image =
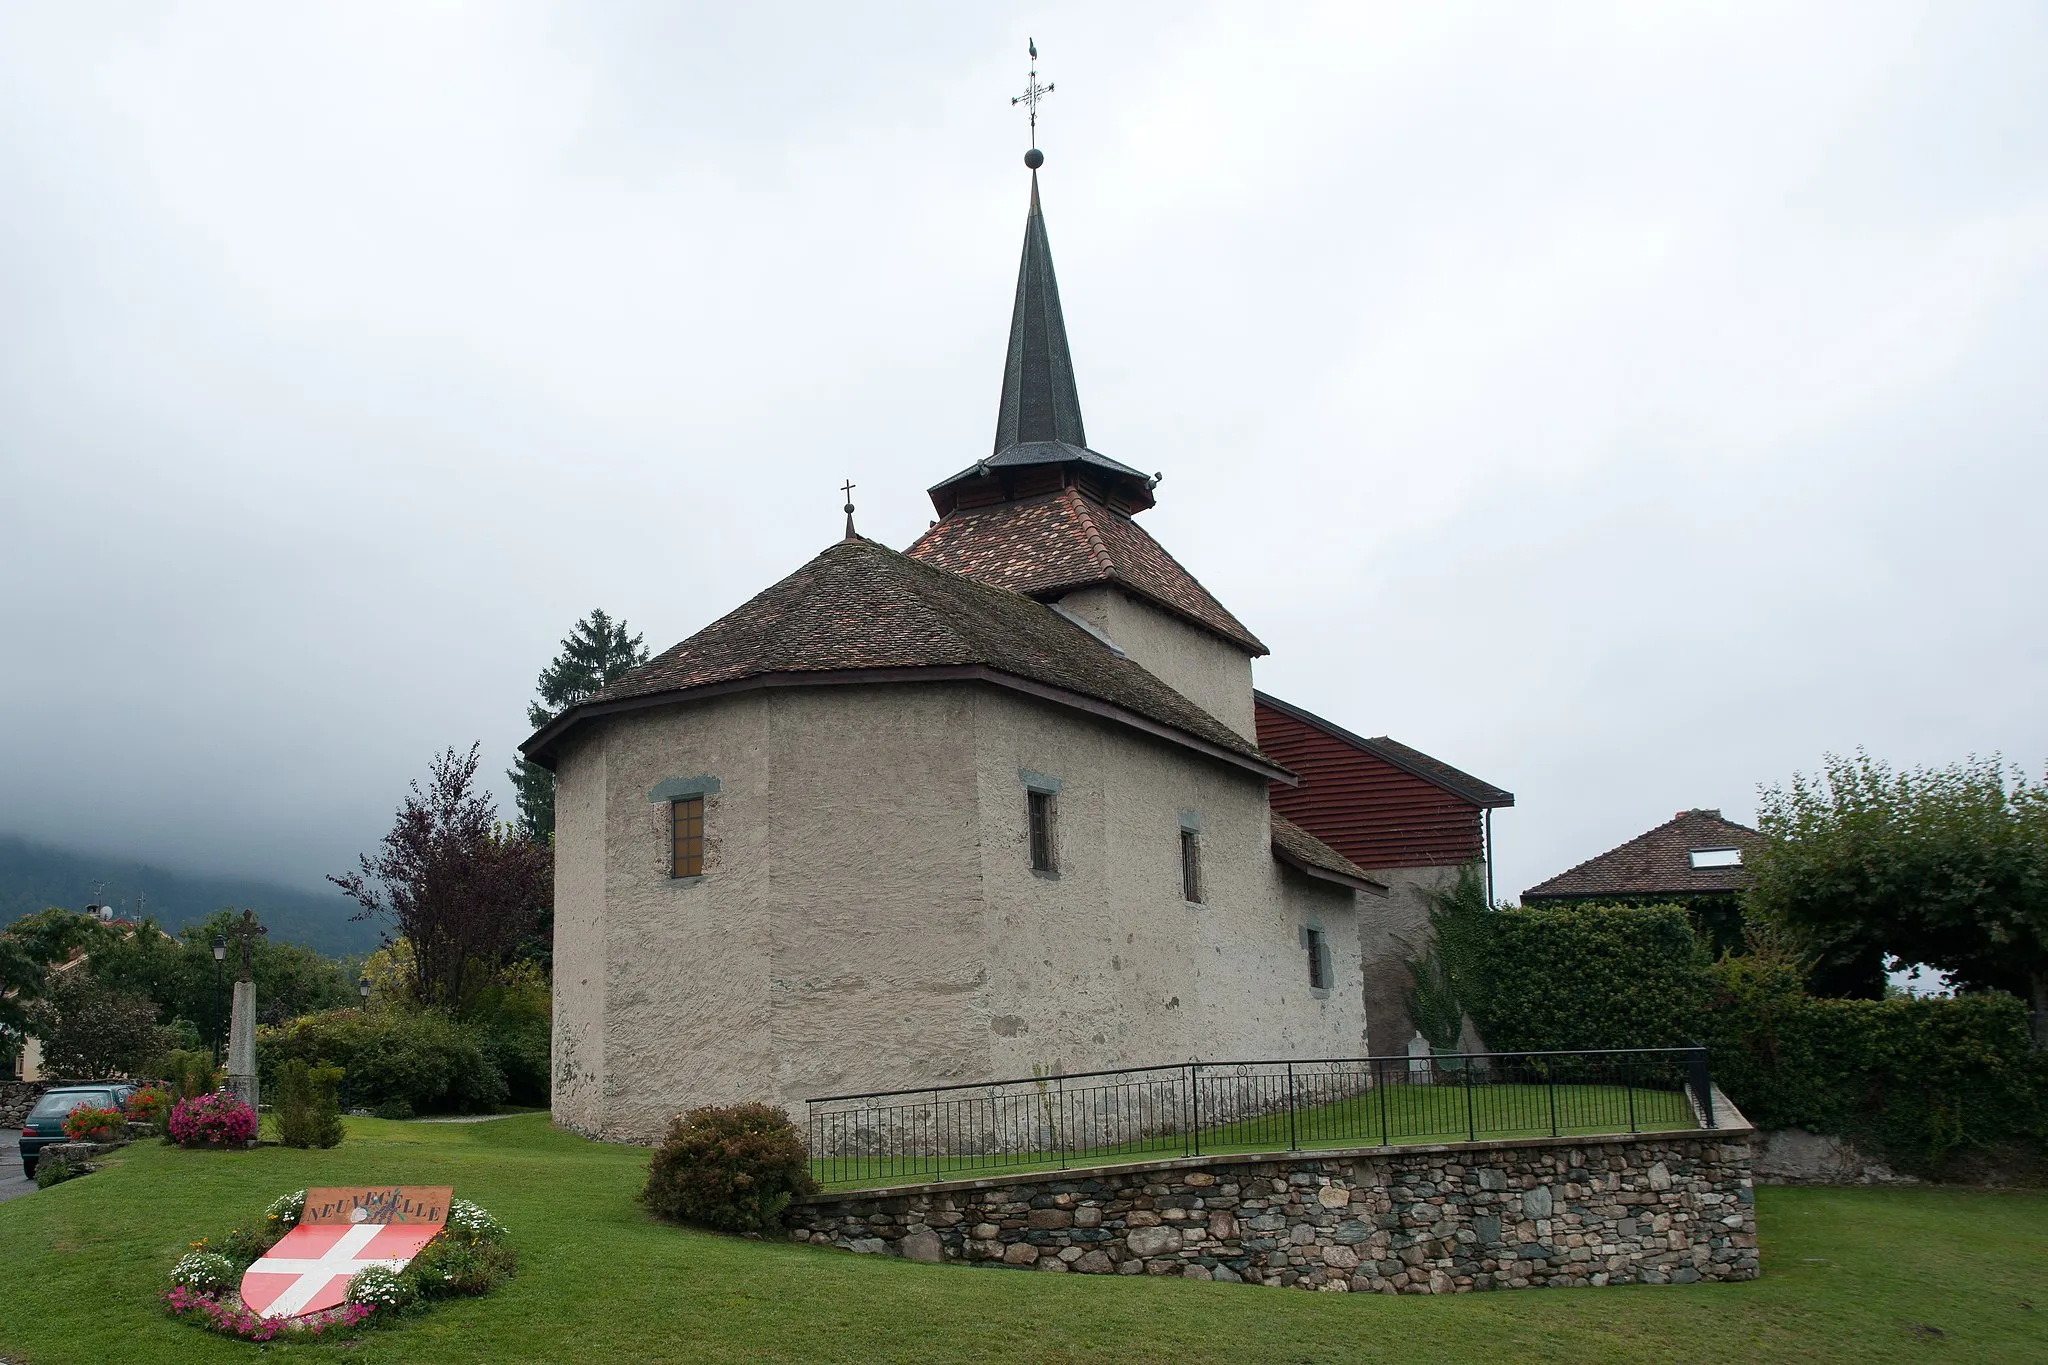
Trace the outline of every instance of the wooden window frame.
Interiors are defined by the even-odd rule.
[[[1181,871],[1183,895],[1184,901],[1191,904],[1205,904],[1205,889],[1203,885],[1201,861],[1201,838],[1198,830],[1183,827],[1180,831]]]
[[[695,878],[703,875],[704,855],[704,794],[692,794],[675,798],[670,803],[671,879]]]
[[[1326,990],[1331,988],[1330,978],[1331,974],[1327,951],[1327,942],[1325,930],[1315,927],[1307,927],[1304,932],[1309,959],[1311,989]]]
[[[1029,863],[1033,872],[1057,875],[1058,870],[1057,793],[1036,788],[1027,788],[1027,838]]]

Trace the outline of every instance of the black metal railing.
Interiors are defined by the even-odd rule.
[[[1204,1062],[816,1098],[807,1102],[805,1121],[815,1179],[829,1188],[1223,1153],[1479,1140],[1483,1137],[1556,1137],[1713,1128],[1715,1123],[1706,1050],[1695,1047],[1561,1052],[1486,1053],[1280,1061]]]

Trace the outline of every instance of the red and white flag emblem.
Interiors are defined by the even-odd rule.
[[[374,1266],[399,1271],[445,1227],[451,1192],[448,1188],[384,1187],[378,1188],[309,1190],[301,1221],[244,1272],[240,1294],[247,1308],[265,1318],[288,1318],[342,1306],[350,1279],[361,1270]]]

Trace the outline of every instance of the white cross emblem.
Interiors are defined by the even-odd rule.
[[[264,1317],[281,1318],[296,1316],[337,1275],[349,1277],[366,1268],[381,1267],[395,1271],[403,1268],[411,1257],[358,1258],[357,1254],[373,1240],[384,1225],[360,1223],[347,1229],[318,1259],[271,1258],[267,1256],[249,1268],[254,1272],[264,1274],[295,1274],[300,1277],[263,1310]]]

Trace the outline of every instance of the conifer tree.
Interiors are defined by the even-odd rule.
[[[539,700],[528,704],[529,724],[535,730],[650,658],[640,634],[629,635],[626,624],[595,608],[587,617],[575,623],[556,657],[540,672],[536,687]],[[514,784],[522,831],[537,842],[553,837],[555,777],[551,771],[520,756],[508,774]]]

